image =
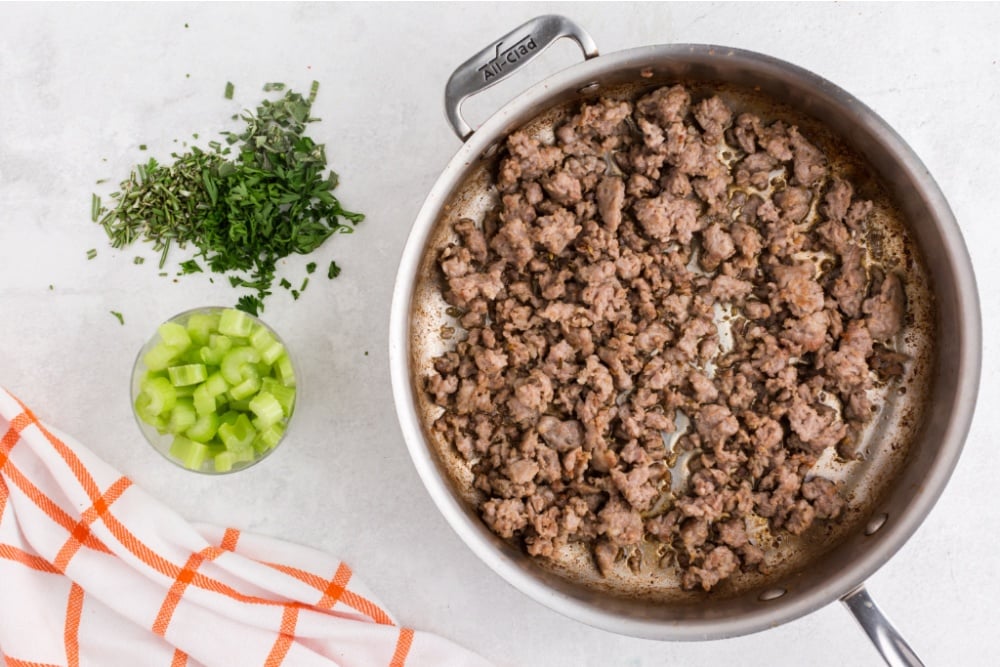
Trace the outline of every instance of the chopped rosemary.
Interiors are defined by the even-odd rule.
[[[124,319],[122,313],[121,313],[117,311],[109,311],[112,315],[118,319],[121,325],[124,325]]]
[[[309,115],[319,84],[314,82],[307,98],[276,83],[265,84],[266,91],[283,91],[283,97],[263,100],[254,112],[246,111],[241,116],[246,125],[241,133],[224,132],[226,147],[214,140],[207,150],[193,146],[171,156],[171,161],[162,164],[152,158],[137,166],[112,196],[114,203],[110,210],[101,209],[99,197],[93,200],[98,219],[116,249],[140,240],[151,243],[160,254],[159,267],[164,266],[171,244],[183,248],[191,243],[212,272],[228,274],[231,286],[250,288],[254,293],[240,298],[236,307],[256,315],[261,309],[274,281],[277,262],[290,254],[309,254],[334,233],[349,233],[365,216],[346,210],[332,193],[338,183],[338,175],[328,169],[325,147],[304,134],[309,123],[319,120]],[[182,273],[198,272],[202,266],[183,262]],[[341,270],[332,262],[328,275],[334,278]],[[315,271],[315,262],[307,266],[308,273]]]

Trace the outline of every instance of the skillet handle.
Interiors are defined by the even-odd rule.
[[[530,20],[502,37],[459,66],[448,80],[445,91],[445,106],[448,120],[456,133],[463,142],[473,134],[473,130],[461,115],[461,105],[465,99],[486,89],[510,76],[537,56],[555,41],[564,37],[572,38],[581,48],[586,60],[599,56],[596,44],[587,32],[565,17],[557,15],[543,15]]]
[[[863,585],[857,588],[840,599],[848,608],[877,649],[889,667],[924,667],[922,662],[871,598]]]

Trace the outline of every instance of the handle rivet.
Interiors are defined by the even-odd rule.
[[[888,513],[882,513],[873,517],[867,524],[865,528],[865,534],[869,536],[874,534],[882,528],[888,518]]]
[[[786,589],[779,587],[775,587],[766,590],[759,594],[758,600],[765,602],[775,600],[783,596],[787,593]]]
[[[578,89],[578,93],[582,94],[586,94],[591,93],[597,90],[602,86],[597,82],[592,82]]]

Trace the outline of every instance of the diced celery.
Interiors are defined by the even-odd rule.
[[[250,400],[249,407],[251,411],[255,414],[260,421],[261,428],[265,428],[280,421],[285,416],[280,402],[271,394],[267,392],[260,392],[255,397]]]
[[[261,351],[271,343],[275,342],[274,338],[264,326],[257,326],[249,337],[249,341],[252,346],[259,351]]]
[[[234,410],[230,410],[225,412],[221,414],[220,419],[220,424],[235,424],[240,414]]]
[[[207,374],[205,365],[201,364],[188,364],[186,365],[169,367],[168,371],[171,383],[176,387],[186,386],[200,383],[206,380]]]
[[[217,432],[218,437],[226,447],[227,450],[238,452],[251,447],[253,440],[256,435],[256,431],[245,414],[239,414],[233,423],[225,423],[220,425]]]
[[[158,331],[162,340],[166,345],[184,350],[191,345],[191,339],[186,328],[179,324],[174,322],[166,322],[159,327]]]
[[[287,355],[282,355],[274,364],[276,375],[283,385],[289,387],[296,387],[296,380],[293,368],[290,360]]]
[[[176,400],[176,390],[166,378],[156,377],[140,384],[140,389],[143,394],[147,395],[149,399],[148,408],[149,412],[154,415],[162,415],[170,410],[174,407]]]
[[[187,322],[187,330],[192,341],[197,345],[205,345],[209,342],[209,338],[212,333],[218,329],[219,315],[211,313],[195,313],[190,316]]]
[[[206,443],[215,437],[219,424],[219,417],[214,411],[207,414],[199,415],[193,425],[186,431],[185,435],[189,438],[196,441]]]
[[[278,400],[282,407],[285,416],[287,417],[291,415],[294,404],[296,390],[291,387],[286,387],[274,378],[267,377],[262,380],[261,392],[265,391],[271,394]]]
[[[214,467],[216,472],[228,472],[232,470],[233,465],[236,461],[236,457],[234,453],[229,451],[222,451],[214,456]]]
[[[183,348],[171,346],[165,343],[158,343],[147,352],[143,357],[143,362],[149,371],[161,371],[166,369],[176,359],[181,355],[184,350]]]
[[[275,447],[282,438],[284,432],[284,428],[281,424],[276,423],[260,431],[254,441],[253,445],[255,450],[259,455]]]
[[[215,396],[224,394],[228,390],[229,385],[219,372],[215,372],[208,377],[203,384],[210,395]]]
[[[177,459],[186,467],[193,470],[199,470],[209,454],[209,448],[204,444],[182,436],[175,436],[169,451],[172,456]]]
[[[222,359],[227,351],[233,346],[232,339],[226,336],[214,334],[210,334],[208,346],[199,349],[199,354],[202,361],[207,364],[217,366],[221,363]]]
[[[137,397],[135,403],[136,413],[142,421],[157,429],[161,433],[165,431],[167,426],[167,420],[162,416],[152,413],[149,408],[150,403],[150,399],[148,395],[144,393],[140,393]]]
[[[228,403],[229,408],[235,411],[240,412],[249,412],[249,399],[239,399],[241,400],[230,399]]]
[[[234,309],[227,309],[221,313],[218,329],[219,333],[232,336],[247,337],[251,334],[254,324],[253,320],[244,312]]]
[[[207,383],[203,383],[196,388],[193,395],[193,404],[198,415],[203,416],[216,413],[216,406],[215,397],[209,391]]]
[[[195,390],[200,385],[196,384],[192,384],[187,386],[175,387],[176,394],[178,398],[185,397],[191,398]]]
[[[251,368],[249,364],[257,364],[260,360],[260,354],[253,347],[240,347],[231,349],[223,358],[220,367],[221,374],[230,385],[238,385],[251,373],[256,374],[256,369]]]
[[[168,429],[171,433],[178,434],[183,433],[196,423],[197,415],[192,399],[183,398],[179,398],[170,414]]]
[[[176,364],[201,364],[204,362],[201,358],[199,347],[193,345],[186,349],[175,361]]]
[[[256,375],[252,375],[242,382],[229,389],[229,396],[236,401],[240,401],[248,399],[259,391],[260,387],[260,380]]]

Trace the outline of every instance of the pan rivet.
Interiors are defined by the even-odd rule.
[[[785,588],[776,587],[764,591],[758,596],[758,600],[763,601],[771,601],[779,598],[785,595],[787,592]]]
[[[592,82],[578,89],[578,93],[583,94],[594,92],[600,88],[600,84],[597,82]]]
[[[865,530],[865,534],[870,536],[880,530],[888,519],[888,513],[882,513],[875,516],[867,523]]]

